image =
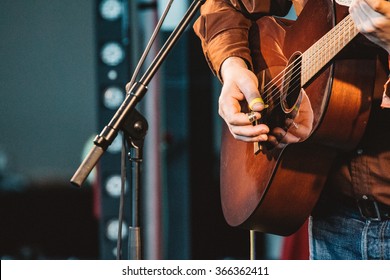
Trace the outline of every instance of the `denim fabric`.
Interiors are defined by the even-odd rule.
[[[346,207],[334,201],[329,200],[327,201],[322,201],[319,211],[311,216],[309,222],[309,237],[310,259],[315,260],[353,260],[382,259],[390,260],[390,220],[380,221],[373,221],[362,218],[358,210]]]

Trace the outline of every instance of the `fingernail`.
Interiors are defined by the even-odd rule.
[[[266,104],[258,102],[259,103],[255,103],[252,107],[253,112],[254,111],[258,111],[268,108],[269,106],[270,105]]]
[[[265,134],[261,135],[260,136],[260,137],[262,141],[267,141],[268,140],[268,136]]]
[[[262,98],[260,97],[256,97],[258,98],[254,98],[248,105],[248,106],[250,110],[254,110],[258,109],[256,110],[262,109],[263,105],[264,107],[264,102]]]

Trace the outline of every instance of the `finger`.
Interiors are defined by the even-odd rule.
[[[236,135],[232,134],[236,140],[242,141],[245,142],[264,142],[268,140],[268,138],[266,134],[252,137],[246,136]]]
[[[299,127],[299,126],[293,119],[289,118],[287,118],[285,122],[286,124],[287,129],[291,129],[289,128],[294,127],[296,129],[300,128]],[[297,114],[297,118],[298,116],[299,111]]]
[[[224,114],[222,115],[220,114],[228,125],[237,126],[243,126],[252,125],[254,121],[258,120],[261,118],[261,114],[258,112],[252,112],[253,116],[246,113],[242,113]]]
[[[296,143],[300,141],[300,137],[297,136],[288,131],[286,131],[279,127],[277,127],[273,129],[272,134],[276,139],[279,143],[287,144],[292,143]],[[271,137],[272,136],[268,137],[271,138]]]
[[[386,17],[390,18],[390,3],[389,1],[379,0],[365,0],[366,3],[375,11],[386,16]]]
[[[295,135],[289,132],[287,132],[283,139],[280,142],[288,144],[291,143],[296,143],[300,141],[300,137],[298,137]]]
[[[312,129],[312,126],[310,125],[309,126],[305,125],[306,123],[311,124],[312,123],[311,120],[306,121],[305,119],[301,119],[300,122],[301,123],[298,123],[291,119],[287,119],[286,122],[287,129],[288,133],[293,135],[294,136],[298,139],[303,139],[307,138],[310,133]]]
[[[229,127],[231,135],[237,140],[243,141],[246,142],[263,142],[268,140],[268,134],[264,133],[259,133],[261,134],[251,132],[249,129],[246,131],[245,132],[245,128],[241,127],[240,126],[238,130],[237,127],[231,126],[233,127]]]
[[[256,97],[248,102],[248,106],[250,110],[255,111],[260,111],[264,109],[266,107],[262,98],[260,97]]]
[[[258,89],[258,82],[257,78],[255,74],[249,70],[245,70],[246,74],[246,75],[241,76],[243,77],[237,80],[238,84],[238,86],[241,90],[248,104],[249,109],[253,111],[260,111],[264,109],[264,102],[260,95],[260,93]]]
[[[279,140],[274,135],[270,134],[269,136],[268,134],[268,142],[274,146],[276,147],[279,143]]]
[[[248,118],[248,121],[254,125],[256,124],[256,121],[258,117],[257,118],[256,112],[252,111],[246,114]]]
[[[263,137],[269,133],[269,127],[263,124],[258,124],[260,125],[252,126],[254,125],[238,126],[230,125],[229,128],[232,133],[236,136],[254,138],[261,136],[260,138],[263,140],[267,140],[268,138],[269,137]]]
[[[359,32],[363,33],[367,32],[368,26],[369,25],[373,26],[372,25],[371,19],[367,14],[364,9],[364,5],[365,6],[369,8],[367,4],[365,2],[361,1],[356,1],[350,6],[350,10],[351,16],[355,24],[355,25]]]
[[[240,114],[245,115],[246,114],[240,113],[241,109],[240,102],[239,104],[239,100],[236,96],[232,96],[224,93],[226,93],[226,92],[223,87],[221,94],[219,98],[219,110],[218,112],[221,117],[229,124],[237,124],[237,118],[245,119],[245,117],[243,116],[240,117]]]
[[[277,137],[270,135],[269,136],[268,142],[274,146],[274,147],[279,148],[283,148],[287,146],[287,143],[282,142],[284,141],[278,140],[278,137]]]
[[[359,32],[366,34],[373,33],[371,32],[376,32],[379,25],[381,21],[386,20],[385,16],[379,12],[375,10],[367,3],[363,0],[357,1],[353,3],[350,8],[351,15]]]

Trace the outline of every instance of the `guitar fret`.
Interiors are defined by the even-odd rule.
[[[347,45],[358,33],[358,31],[353,22],[352,18],[348,15],[338,24],[334,28],[328,32],[319,40],[308,49],[302,54],[301,83],[303,87],[316,73],[317,73]]]

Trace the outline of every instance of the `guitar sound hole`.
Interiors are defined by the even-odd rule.
[[[297,52],[292,55],[287,66],[285,70],[281,93],[281,106],[283,111],[287,114],[293,114],[299,108],[301,91],[301,53]]]

